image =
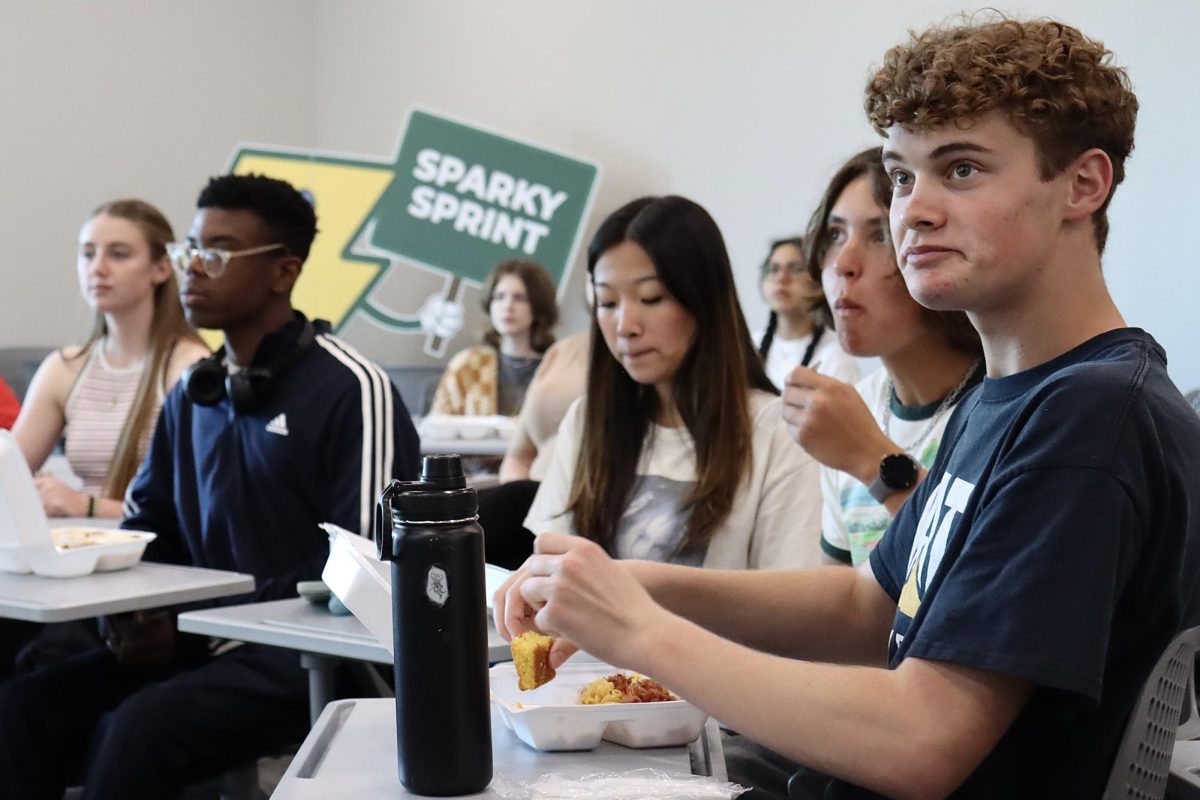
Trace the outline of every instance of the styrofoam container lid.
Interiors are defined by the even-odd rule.
[[[322,574],[322,579],[329,589],[394,657],[392,625],[391,576],[390,565],[378,559],[374,542],[331,523],[324,523],[320,526],[328,533],[330,540],[330,554]],[[491,608],[493,592],[511,575],[509,570],[487,563],[485,570],[487,605]]]
[[[374,542],[331,523],[325,523],[320,526],[330,535],[330,554],[322,573],[322,579],[329,589],[393,656],[390,566],[376,558]]]
[[[0,430],[0,547],[5,549],[30,547],[43,548],[51,546],[48,522],[29,467],[15,440],[7,430]]]
[[[677,746],[692,742],[700,736],[708,715],[684,700],[644,703],[585,705],[578,702],[580,691],[592,681],[621,671],[605,662],[568,662],[558,669],[556,678],[534,690],[522,691],[518,688],[515,666],[510,661],[491,668],[491,695],[507,726],[526,744],[543,751],[588,750],[595,748],[602,739],[633,748]]]

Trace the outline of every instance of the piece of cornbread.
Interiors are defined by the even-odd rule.
[[[553,679],[557,673],[549,664],[549,655],[554,638],[532,631],[527,631],[511,640],[511,651],[518,678],[519,689],[524,691],[534,689]]]

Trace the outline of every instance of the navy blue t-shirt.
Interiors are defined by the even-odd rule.
[[[1098,797],[1102,793],[1125,723],[1144,681],[1167,643],[1182,629],[1200,624],[1200,420],[1169,379],[1163,349],[1143,330],[1123,329],[1102,334],[1044,365],[1006,378],[988,379],[961,402],[947,428],[939,455],[922,484],[902,509],[869,560],[878,582],[899,605],[888,644],[891,669],[908,657],[945,661],[1028,679],[1036,689],[1006,734],[955,795],[959,797]],[[834,781],[830,797],[862,797],[870,794]]]

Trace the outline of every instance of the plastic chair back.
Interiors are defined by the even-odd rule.
[[[1190,731],[1200,726],[1200,717],[1197,713],[1195,689],[1195,656],[1200,643],[1200,626],[1179,633],[1162,654],[1143,687],[1125,729],[1103,798],[1107,800],[1161,800],[1165,796],[1174,743],[1182,726]]]
[[[1196,412],[1200,414],[1200,389],[1193,389],[1185,394],[1185,398]]]

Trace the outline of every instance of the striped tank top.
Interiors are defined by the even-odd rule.
[[[85,494],[99,494],[102,490],[126,419],[134,402],[144,363],[118,369],[110,366],[103,354],[103,344],[97,343],[91,350],[66,402],[65,454],[72,469],[82,480]],[[139,445],[139,457],[144,457],[153,428],[150,424]],[[156,417],[164,399],[162,387],[156,388]]]

